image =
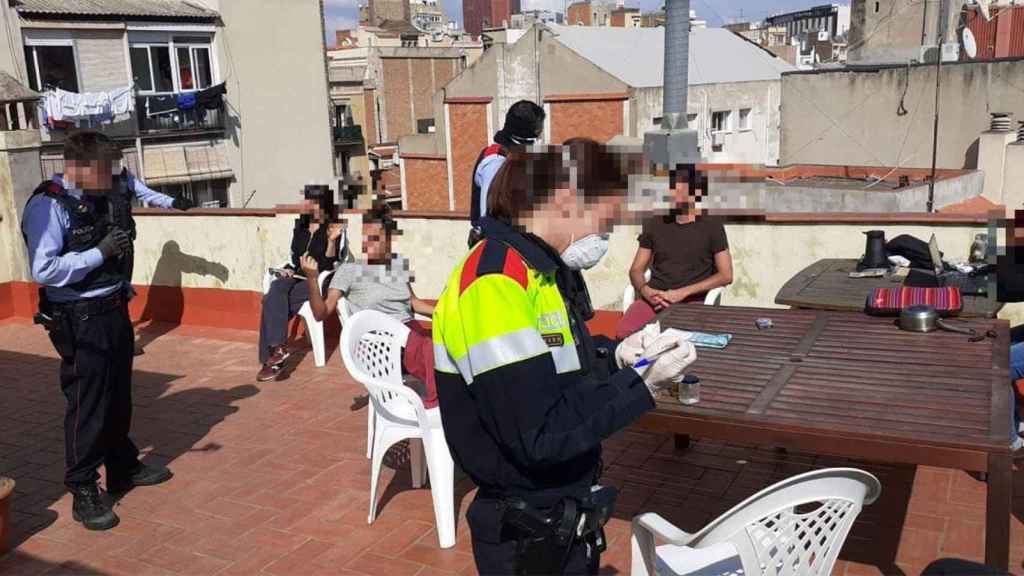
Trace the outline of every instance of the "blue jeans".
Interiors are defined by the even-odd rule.
[[[1017,410],[1015,390],[1012,384],[1017,380],[1024,379],[1024,342],[1019,342],[1011,345],[1010,350],[1011,395],[1013,410],[1013,428],[1011,432],[1011,438],[1016,439],[1020,425],[1020,415]]]

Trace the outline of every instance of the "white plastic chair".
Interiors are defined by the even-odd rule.
[[[367,459],[371,459],[372,455],[373,438],[375,426],[375,413],[372,403],[367,406],[367,450],[366,455]],[[345,324],[352,315],[352,308],[346,297],[341,297],[337,305],[337,311],[341,324],[344,330]],[[431,320],[431,319],[419,314],[415,314],[415,320]],[[406,343],[402,341],[402,347]]]
[[[419,440],[410,442],[410,461],[414,488],[421,486],[429,473],[437,529],[440,547],[449,548],[455,545],[454,484],[454,465],[444,435],[439,408],[426,409],[419,394],[402,383],[401,364],[401,347],[408,337],[409,329],[383,313],[367,310],[349,317],[341,336],[341,355],[348,372],[367,389],[375,416],[373,432],[369,524],[376,518],[377,485],[384,455],[395,443],[406,439]]]
[[[367,447],[366,456],[368,460],[372,458],[373,441],[375,426],[375,412],[371,401],[367,406]],[[339,299],[337,306],[337,311],[343,332],[348,321],[352,314],[352,310],[347,298],[343,297]]]
[[[307,333],[310,339],[313,351],[315,364],[318,367],[323,367],[326,362],[323,322],[316,320],[313,314],[309,303],[305,302],[297,313],[304,320]],[[269,293],[271,284],[277,278],[268,272],[264,274],[263,285],[263,294]],[[322,293],[327,277],[334,271],[324,271],[319,274],[318,279],[318,283]]]
[[[874,503],[881,491],[881,485],[873,475],[858,469],[834,468],[808,472],[777,483],[742,502],[693,535],[685,533],[656,514],[648,513],[633,518],[632,553],[632,575],[737,574],[748,576],[824,576],[830,573],[852,525],[864,505]],[[711,566],[701,562],[711,552],[718,552],[730,546],[736,551],[732,563],[723,560]],[[669,542],[656,548],[655,537]]]
[[[709,291],[706,295],[704,305],[712,306],[716,306],[720,305],[722,295],[724,291],[724,287],[718,287]],[[627,283],[623,292],[623,312],[626,312],[636,299],[636,292],[631,283]],[[644,275],[645,281],[649,281],[651,276],[651,272],[649,268]]]

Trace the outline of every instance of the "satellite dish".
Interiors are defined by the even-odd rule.
[[[964,28],[962,34],[962,47],[966,56],[970,59],[976,58],[977,54],[977,44],[973,32],[968,28]]]
[[[990,5],[993,0],[976,0],[980,11],[985,21],[991,21],[992,15],[991,17]]]

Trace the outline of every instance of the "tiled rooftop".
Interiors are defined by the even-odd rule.
[[[311,356],[301,354],[285,380],[256,385],[254,333],[156,325],[143,328],[147,353],[136,359],[134,436],[147,461],[170,464],[176,477],[162,486],[132,490],[116,506],[122,524],[106,533],[87,532],[70,519],[71,498],[62,491],[62,399],[57,382],[57,360],[42,330],[19,321],[0,321],[0,474],[15,477],[13,551],[0,558],[1,574],[305,575],[334,574],[442,575],[474,573],[464,511],[473,495],[471,482],[463,478],[456,486],[460,514],[457,546],[450,550],[438,549],[429,491],[411,489],[406,456],[396,449],[386,461],[378,520],[367,526],[369,463],[365,457],[366,416],[361,387],[343,372],[336,350],[323,369],[314,368]],[[839,574],[918,574],[927,563],[943,555],[982,559],[986,484],[963,472],[936,468],[890,467],[759,447],[726,445],[697,441],[685,452],[674,452],[672,438],[628,429],[605,442],[606,481],[622,489],[615,517],[609,525],[610,548],[602,560],[603,574],[629,573],[629,518],[639,511],[656,511],[691,532],[734,504],[775,481],[819,466],[852,465],[869,469],[883,481],[883,497],[861,515],[834,573]],[[1022,572],[1024,553],[1024,473],[1016,473],[1011,571]]]

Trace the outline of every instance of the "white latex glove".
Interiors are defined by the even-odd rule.
[[[641,359],[644,351],[647,347],[657,339],[661,332],[659,323],[655,322],[646,326],[641,330],[627,337],[616,347],[615,354],[616,364],[620,369],[631,366]]]
[[[682,378],[687,367],[697,359],[697,353],[692,344],[679,334],[666,333],[653,342],[644,352],[644,357],[652,357],[677,344],[677,347],[666,352],[657,359],[653,364],[642,369],[640,373],[653,396],[658,389],[669,387],[674,381]]]

